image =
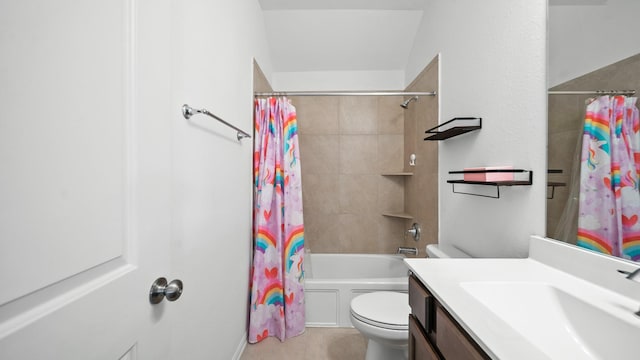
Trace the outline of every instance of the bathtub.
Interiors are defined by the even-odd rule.
[[[352,254],[313,254],[305,254],[306,271],[305,276],[305,296],[306,326],[313,327],[352,327],[350,320],[350,303],[353,298],[361,294],[376,291],[389,291],[408,292],[408,269],[403,261],[404,255]]]

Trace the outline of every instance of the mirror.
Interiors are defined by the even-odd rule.
[[[637,16],[640,12],[640,1],[634,0],[549,0],[548,47],[548,78],[550,91],[636,90],[635,98],[640,96],[640,44],[633,34]],[[580,157],[585,111],[590,99],[598,95],[590,94],[558,95],[548,96],[548,173],[547,202],[547,236],[575,244],[577,232]],[[633,221],[631,216],[627,221]]]

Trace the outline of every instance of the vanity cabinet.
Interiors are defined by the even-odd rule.
[[[478,360],[490,358],[466,332],[460,326],[415,276],[411,275],[409,279],[409,303],[412,311],[409,317],[409,360]]]

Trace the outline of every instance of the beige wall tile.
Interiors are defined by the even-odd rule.
[[[377,144],[378,135],[340,135],[340,174],[378,174]]]
[[[273,90],[266,77],[260,67],[254,59],[253,65],[254,63],[253,72],[253,88],[254,92],[272,92]]]
[[[304,210],[305,237],[305,248],[310,249],[312,253],[338,253],[342,252],[339,235],[340,229],[339,214],[328,214],[312,211]]]
[[[377,209],[378,195],[378,181],[379,175],[371,174],[349,174],[349,175],[339,175],[339,206],[341,214],[349,213],[354,214],[374,214],[378,213]]]
[[[403,97],[389,96],[378,97],[378,134],[404,134],[404,109],[399,105],[404,101]]]
[[[302,183],[303,203],[304,211],[310,211],[314,213],[333,214],[339,213],[339,181],[338,176],[318,174],[302,174]]]
[[[422,228],[421,240],[417,243],[409,236],[405,242],[405,246],[416,246],[420,252],[418,256],[425,256],[425,246],[429,244],[438,242],[438,155],[437,151],[439,141],[424,141],[424,131],[437,125],[439,113],[437,96],[422,96],[405,111],[405,150],[416,154],[416,166],[411,168],[405,165],[405,169],[411,171],[415,174],[406,180],[405,197],[405,205],[407,212],[413,215],[414,219],[405,221],[406,230],[416,221]],[[437,90],[438,84],[438,61],[436,57],[416,78],[406,90],[413,91],[430,91]],[[404,154],[407,159],[409,154]]]
[[[376,248],[377,248],[379,253],[393,254],[397,252],[398,247],[404,246],[404,232],[405,228],[404,221],[401,219],[386,217],[382,216],[379,220],[378,225],[378,236]]]
[[[339,237],[342,250],[349,253],[380,253],[377,247],[378,231],[377,223],[381,215],[362,214],[339,214],[340,228],[340,232]]]
[[[416,143],[419,136],[417,131],[416,116],[417,114],[414,107],[404,110],[404,127],[405,131],[404,136],[404,152],[403,165],[404,171],[411,172],[414,170],[409,164],[408,160],[410,155],[416,153]],[[419,159],[416,160],[420,161]]]
[[[398,135],[378,135],[378,147],[377,151],[378,165],[378,173],[392,172],[397,171],[402,171],[404,166],[404,136],[400,134]],[[407,164],[408,162],[408,156],[407,158]]]
[[[421,201],[421,197],[417,196],[418,192],[417,185],[419,180],[417,176],[410,176],[405,179],[404,201],[405,211],[409,214],[413,214],[415,217],[418,212],[418,202]],[[413,220],[420,222],[420,218],[415,218]]]
[[[299,131],[300,134],[314,134],[316,135],[339,134],[338,106],[339,100],[335,97],[292,97],[292,103],[296,108]]]
[[[586,106],[585,102],[586,96],[570,95],[566,95],[562,96],[549,96],[548,99],[548,133],[554,133],[566,131],[578,128],[583,120]]]
[[[383,213],[387,212],[394,213],[405,212],[405,205],[404,196],[406,180],[404,176],[378,176],[378,186],[377,190],[378,198],[378,203],[375,208],[378,213]]]
[[[300,158],[303,177],[307,174],[314,174],[337,175],[339,172],[339,162],[340,158],[339,149],[339,135],[299,135]]]
[[[378,106],[377,98],[372,96],[345,96],[339,98],[339,112],[340,134],[378,134]]]

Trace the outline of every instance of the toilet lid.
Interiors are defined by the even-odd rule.
[[[410,308],[408,302],[408,295],[405,293],[391,292],[372,292],[355,297],[351,302],[351,311],[354,316],[360,320],[375,326],[392,329],[404,329],[408,328],[408,316],[410,313]]]

